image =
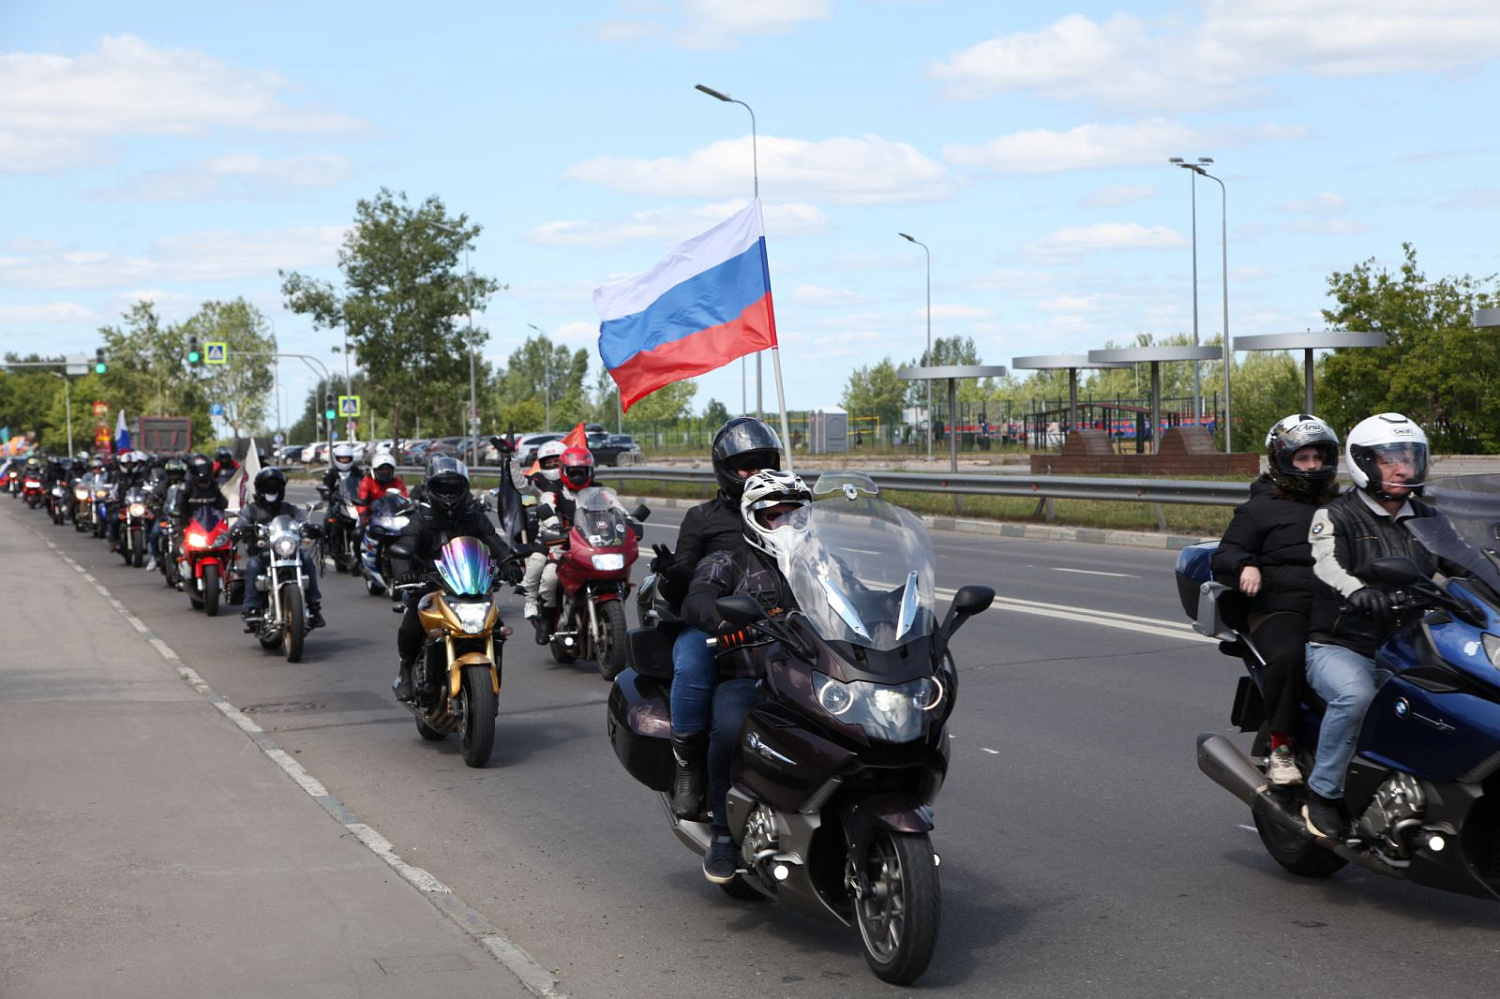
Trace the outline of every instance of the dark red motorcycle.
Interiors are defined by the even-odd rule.
[[[553,549],[548,555],[556,567],[558,589],[557,606],[542,609],[551,634],[549,645],[555,662],[570,663],[580,658],[596,660],[603,679],[612,680],[626,665],[627,626],[623,604],[632,586],[629,580],[631,566],[638,558],[642,524],[651,511],[642,504],[628,516],[620,507],[613,489],[595,486],[582,490],[577,497],[575,513],[567,544]]]
[[[221,599],[229,603],[231,579],[234,572],[235,544],[230,535],[230,523],[216,510],[207,506],[198,508],[185,524],[179,548],[178,564],[181,583],[194,609],[202,609],[210,617],[217,615]]]
[[[34,509],[42,503],[44,498],[44,493],[42,481],[40,475],[27,471],[22,481],[22,497],[28,508]]]

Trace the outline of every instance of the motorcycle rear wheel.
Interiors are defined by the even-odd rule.
[[[623,605],[619,600],[611,600],[600,605],[601,616],[599,641],[596,649],[596,653],[600,674],[605,681],[612,681],[626,666],[626,644],[628,632]]]
[[[476,768],[482,767],[488,762],[493,750],[498,703],[491,682],[489,667],[480,665],[471,665],[464,668],[461,693],[464,711],[461,739],[462,754],[466,765]]]
[[[873,889],[866,897],[854,900],[856,923],[863,943],[867,962],[878,977],[891,984],[904,985],[915,981],[927,968],[935,949],[941,914],[941,896],[935,860],[929,837],[924,833],[898,833],[879,828],[871,835],[866,855],[856,861]]]
[[[1284,828],[1273,819],[1264,815],[1263,810],[1273,806],[1257,804],[1252,807],[1252,817],[1262,843],[1270,856],[1287,871],[1302,877],[1317,878],[1329,877],[1345,866],[1347,861],[1333,852],[1318,845],[1310,834],[1298,834]]]
[[[299,662],[302,656],[306,625],[306,619],[302,592],[295,583],[287,583],[282,585],[281,596],[281,611],[283,619],[282,645],[287,661],[292,663]]]
[[[201,579],[202,587],[202,604],[206,615],[210,617],[216,616],[219,609],[221,584],[219,566],[215,563],[210,562],[204,566]]]

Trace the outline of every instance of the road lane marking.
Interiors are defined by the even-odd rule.
[[[1053,571],[1068,573],[1117,578],[1139,578],[1137,574],[1058,567],[1051,567]]]
[[[1217,640],[1198,635],[1189,625],[1098,610],[1082,610],[1050,604],[1019,600],[996,595],[995,606],[1021,613],[1100,626],[1177,640],[1216,643]],[[936,587],[934,591],[937,596],[951,600],[957,590]]]

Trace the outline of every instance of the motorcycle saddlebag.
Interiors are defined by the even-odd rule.
[[[660,682],[627,669],[616,678],[608,701],[607,728],[611,743],[620,762],[637,781],[656,791],[667,792],[672,791],[675,766],[670,740],[670,712],[667,697]]]

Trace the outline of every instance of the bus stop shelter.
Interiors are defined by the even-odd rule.
[[[1314,414],[1314,351],[1320,349],[1357,348],[1372,348],[1386,346],[1386,335],[1379,332],[1324,331],[1243,336],[1233,338],[1234,349],[1239,351],[1284,350],[1302,350],[1304,354],[1304,412]]]
[[[1003,365],[944,365],[934,366],[900,368],[897,373],[900,379],[909,381],[946,380],[948,387],[948,409],[950,422],[957,410],[957,380],[971,378],[993,378],[1004,377],[1009,370]],[[958,433],[949,433],[951,470],[957,472],[957,467]],[[928,413],[928,434],[932,433],[932,414]]]
[[[1013,358],[1012,368],[1027,370],[1067,370],[1069,391],[1068,429],[1078,428],[1078,370],[1086,369],[1129,368],[1130,364],[1122,362],[1094,362],[1086,355],[1033,355]]]
[[[1097,363],[1150,363],[1151,432],[1153,443],[1153,454],[1159,449],[1162,431],[1160,417],[1160,364],[1164,362],[1195,362],[1221,359],[1222,349],[1216,346],[1145,346],[1129,348],[1110,348],[1091,350],[1088,355],[1090,361]]]

